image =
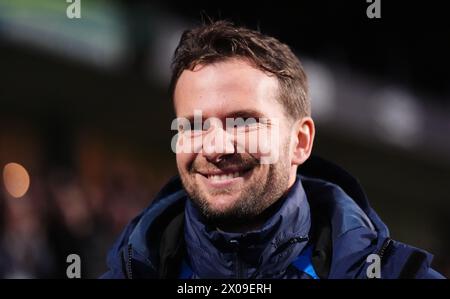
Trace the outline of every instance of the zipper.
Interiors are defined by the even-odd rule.
[[[132,273],[132,265],[131,267],[132,259],[132,245],[130,244],[128,244],[128,251],[127,270],[127,277],[128,279],[132,279],[133,278]]]
[[[289,240],[289,244],[292,245],[296,243],[300,243],[302,242],[309,241],[309,236],[302,236],[298,237],[295,237]]]
[[[278,249],[279,251],[281,247],[281,251],[282,251],[295,244],[309,241],[309,236],[307,235],[303,236],[300,236],[291,238],[288,242],[284,243],[282,246],[278,247]],[[261,264],[249,279],[255,279],[258,274],[260,269]],[[276,272],[276,276],[286,271],[286,269],[279,270],[281,271]],[[306,273],[306,275],[307,275],[309,276],[310,275]]]
[[[235,239],[233,239],[228,242],[233,245],[235,261],[236,269],[236,277],[237,279],[244,278],[244,267],[243,263],[240,262],[239,257],[239,241]]]
[[[393,240],[391,238],[387,238],[384,242],[381,249],[377,253],[380,258],[381,262],[383,257],[386,254],[387,250],[390,246],[391,245]]]
[[[236,260],[235,258],[236,266],[236,270],[237,268],[236,275],[237,273],[236,278],[239,279],[244,277],[243,272],[243,266],[241,262],[239,260],[238,253],[236,253]]]
[[[241,262],[240,263],[239,254],[239,242],[237,239],[233,239],[228,242],[233,245],[234,255],[234,259],[236,267],[236,277],[237,279],[246,278],[245,275],[245,264]],[[309,241],[309,237],[307,236],[299,236],[301,237],[297,237],[291,238],[286,244],[285,242],[285,246],[291,246],[296,243],[300,243],[302,242]],[[256,275],[257,271],[255,271],[254,275]]]
[[[391,238],[387,237],[384,241],[382,246],[380,250],[376,253],[378,256],[380,260],[380,267],[383,263],[383,259],[384,255],[388,252],[388,249],[391,245],[393,241]]]

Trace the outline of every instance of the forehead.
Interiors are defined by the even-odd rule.
[[[268,75],[262,71],[254,67],[245,61],[236,59],[231,59],[223,62],[199,66],[192,70],[185,70],[181,75],[176,85],[174,96],[174,101],[177,117],[183,117],[192,115],[194,110],[201,110],[204,117],[225,117],[239,110],[250,110],[259,111],[261,114],[269,117],[282,111],[282,107],[276,100],[278,93],[278,82],[276,77]]]

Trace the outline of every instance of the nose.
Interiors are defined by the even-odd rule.
[[[204,137],[202,145],[202,153],[207,160],[211,162],[218,162],[226,156],[236,153],[235,142],[234,137],[225,130],[220,126],[210,128],[210,132]]]

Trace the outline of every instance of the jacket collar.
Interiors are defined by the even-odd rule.
[[[246,233],[228,233],[209,227],[191,200],[187,201],[185,209],[185,239],[190,264],[194,273],[201,277],[234,278],[241,276],[245,278],[275,277],[280,276],[287,267],[300,253],[307,244],[311,223],[309,204],[299,176],[287,194],[276,203],[275,212],[264,224],[260,229]]]

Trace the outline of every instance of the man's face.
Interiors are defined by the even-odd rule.
[[[178,145],[190,142],[195,145],[189,153],[176,152],[177,165],[184,187],[191,198],[200,208],[204,216],[211,220],[224,221],[243,221],[255,218],[282,196],[295,180],[295,168],[292,164],[291,133],[290,122],[286,117],[283,107],[276,99],[278,95],[278,82],[276,78],[268,75],[242,60],[231,59],[223,62],[196,67],[193,71],[185,70],[178,80],[174,94],[174,101],[177,117],[194,120],[194,111],[201,112],[203,120],[215,118],[205,123],[195,125],[191,122],[191,127],[204,125],[203,129],[183,131],[179,133]],[[239,117],[252,120],[244,126],[227,127],[226,119],[235,119]],[[268,156],[272,157],[272,163],[260,163]]]

